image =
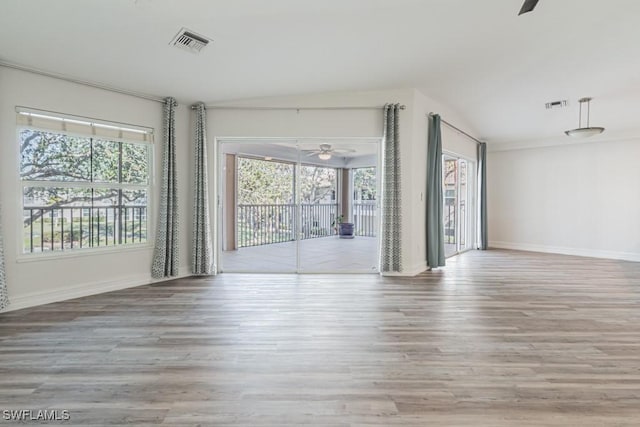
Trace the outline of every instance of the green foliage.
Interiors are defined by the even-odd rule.
[[[294,166],[291,164],[238,157],[237,162],[237,177],[238,181],[237,186],[237,204],[290,204],[294,202],[293,174]]]
[[[304,204],[327,203],[335,202],[337,185],[336,169],[331,168],[307,165],[302,165],[300,169],[299,180],[300,178],[300,202]]]
[[[87,137],[80,137],[28,129],[20,131],[21,155],[20,172],[22,181],[98,182],[132,184],[147,184],[149,172],[148,167],[149,145],[91,139]],[[122,162],[119,161],[122,154]]]
[[[24,186],[23,199],[25,232],[31,237],[33,225],[44,226],[43,221],[50,215],[70,215],[69,207],[93,209],[94,214],[99,215],[95,208],[112,206],[113,212],[126,210],[125,206],[147,207],[147,185],[149,181],[149,145],[103,140],[23,128],[20,132],[20,175],[22,180],[30,183]],[[44,236],[35,235],[34,247],[40,242],[57,242],[57,249],[71,242],[70,230],[63,230],[65,217],[52,223],[54,229],[46,228]],[[100,244],[102,234],[105,243],[114,239],[114,225],[106,224],[95,229],[95,243]],[[128,230],[118,230],[120,237],[128,237]],[[146,219],[143,226],[138,223],[138,228],[145,227],[144,234],[146,240]],[[111,184],[108,188],[92,184]],[[142,236],[142,230],[138,230],[138,237]],[[73,236],[74,242],[78,236]]]
[[[32,130],[22,130],[20,134],[21,144],[21,162],[20,166],[21,178],[25,180],[64,181],[91,181],[91,142],[89,138],[85,138]]]
[[[340,214],[332,221],[331,226],[334,227],[344,222],[344,215]]]
[[[149,146],[146,144],[136,144],[122,143],[122,161],[121,166],[122,178],[121,182],[131,184],[138,184],[147,185],[149,181],[149,158]]]
[[[294,164],[238,157],[237,176],[238,181],[237,192],[237,204],[294,204]],[[335,201],[336,183],[336,170],[331,168],[307,165],[301,165],[298,176],[300,187],[300,202],[305,204],[328,203]]]
[[[289,163],[237,157],[237,204],[242,205],[263,205],[261,206],[244,206],[239,209],[237,220],[239,247],[290,241],[295,238],[294,228],[296,215],[295,204],[294,174],[298,168],[297,179],[300,193],[299,201],[310,209],[303,212],[301,231],[308,238],[330,235],[331,231],[328,225],[332,216],[331,209],[336,209],[325,204],[335,204],[336,180],[336,170],[331,168],[303,165],[299,167]]]
[[[377,189],[376,184],[376,167],[368,167],[366,168],[357,168],[353,170],[354,194],[354,200],[376,200],[376,193]]]
[[[24,206],[49,206],[54,207],[97,203],[103,205],[118,205],[122,196],[122,204],[146,205],[146,189],[124,190],[117,188],[99,190],[87,188],[86,183],[106,183],[136,185],[147,185],[149,172],[148,165],[149,149],[147,145],[100,140],[84,137],[79,137],[27,129],[20,131],[21,155],[20,172],[22,181],[44,181],[42,186],[26,186],[24,193]],[[74,182],[83,183],[82,187],[75,188],[61,187],[56,182]],[[52,183],[45,186],[44,182]]]

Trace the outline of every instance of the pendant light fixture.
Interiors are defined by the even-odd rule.
[[[593,99],[589,97],[579,99],[579,127],[575,129],[565,131],[566,135],[577,138],[584,138],[600,134],[605,130],[603,127],[590,127],[589,123],[590,117],[590,101]],[[586,102],[586,127],[582,127],[582,105]]]

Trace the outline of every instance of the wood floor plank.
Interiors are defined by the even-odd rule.
[[[466,253],[448,261],[448,267],[410,278],[363,275],[223,275],[213,278],[187,278],[0,314],[0,409],[69,409],[71,420],[64,425],[369,426],[640,426],[640,263],[499,250]]]

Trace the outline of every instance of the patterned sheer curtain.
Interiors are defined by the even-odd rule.
[[[165,99],[163,121],[164,133],[163,137],[162,176],[162,185],[160,199],[160,205],[152,268],[152,275],[155,278],[170,277],[178,275],[178,204],[177,191],[176,168],[175,117],[175,110],[177,103],[174,98],[169,97]]]
[[[384,108],[384,126],[383,185],[382,218],[382,253],[381,268],[382,272],[400,272],[402,267],[401,250],[401,171],[399,141],[399,113],[401,109],[400,104],[386,104]]]
[[[445,266],[444,237],[443,206],[442,159],[441,119],[439,115],[435,114],[429,116],[429,122],[427,155],[427,183],[426,206],[426,243],[427,263],[428,267],[433,268]]]
[[[0,310],[4,309],[9,305],[8,294],[6,279],[4,257],[4,248],[2,230],[2,214],[0,208]]]
[[[208,275],[212,274],[212,248],[210,228],[208,189],[207,156],[206,127],[206,109],[204,104],[200,103],[195,106],[196,111],[195,138],[194,207],[193,230],[192,267],[192,273],[195,275]]]

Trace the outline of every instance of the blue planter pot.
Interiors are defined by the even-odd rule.
[[[354,238],[354,224],[352,223],[348,223],[344,222],[339,224],[339,234],[340,238]]]

